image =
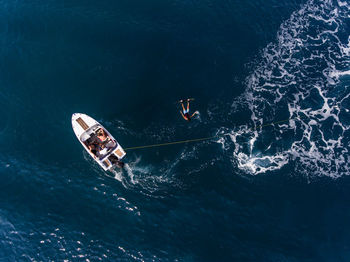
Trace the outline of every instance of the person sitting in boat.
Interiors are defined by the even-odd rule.
[[[97,132],[97,136],[101,142],[105,142],[109,137],[108,136],[104,130],[105,129],[100,128]]]
[[[115,146],[115,142],[111,140],[112,139],[108,136],[103,128],[100,128],[97,132],[97,137],[102,145],[102,149],[103,148],[105,147],[110,148]]]
[[[180,102],[182,107],[182,111],[180,111],[181,114],[183,118],[187,121],[191,121],[191,117],[192,118],[197,114],[199,113],[196,110],[191,116],[189,112],[190,111],[189,108],[190,99],[187,99],[187,108],[185,109],[184,105],[184,101],[182,100],[178,101]]]
[[[87,145],[87,146],[89,150],[95,157],[99,157],[100,153],[99,155],[100,148],[98,144],[94,143],[91,143]]]

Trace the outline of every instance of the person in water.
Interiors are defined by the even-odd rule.
[[[181,114],[183,118],[187,121],[191,121],[191,117],[192,118],[197,114],[199,113],[197,111],[195,112],[191,115],[190,116],[189,109],[189,105],[190,99],[187,99],[187,108],[185,109],[184,105],[184,101],[182,100],[178,101],[180,102],[182,107],[182,111],[180,111]]]

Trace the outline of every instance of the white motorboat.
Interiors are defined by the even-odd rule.
[[[92,118],[87,115],[79,113],[74,113],[72,116],[72,126],[75,134],[78,139],[85,149],[98,164],[106,171],[116,166],[119,167],[123,167],[124,163],[120,161],[126,154],[124,150],[112,135],[98,122]]]

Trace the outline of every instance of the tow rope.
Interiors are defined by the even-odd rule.
[[[185,140],[180,141],[168,142],[164,143],[147,145],[124,148],[125,151],[129,150],[133,150],[140,149],[157,147],[173,145],[177,144],[181,144],[209,140],[216,138],[222,137],[230,134],[228,133],[224,134],[219,134],[214,136],[201,138]],[[259,129],[257,128],[262,128],[264,127],[273,125],[285,122],[292,120],[299,119],[303,117],[296,117],[288,119],[287,119],[274,122],[266,124],[251,128],[249,129],[253,131]]]

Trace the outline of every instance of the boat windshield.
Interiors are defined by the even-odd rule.
[[[99,127],[98,125],[95,125],[89,128],[83,133],[80,136],[80,140],[83,142],[87,141],[90,137],[91,138]]]

